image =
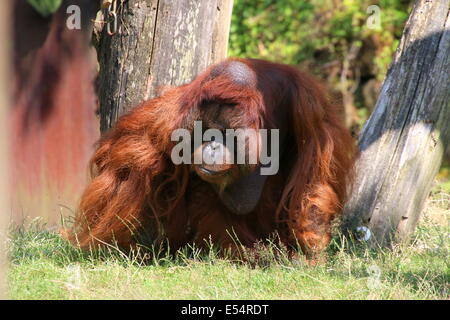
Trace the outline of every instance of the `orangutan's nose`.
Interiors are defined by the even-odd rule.
[[[223,144],[215,141],[212,141],[212,142],[203,147],[203,162],[206,164],[224,164],[225,147]]]

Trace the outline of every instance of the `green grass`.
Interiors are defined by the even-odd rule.
[[[370,249],[363,243],[350,243],[340,237],[335,237],[327,253],[327,262],[317,266],[308,266],[302,259],[290,260],[281,255],[275,258],[271,247],[260,250],[265,262],[255,265],[219,258],[213,249],[206,253],[201,253],[195,250],[185,250],[174,257],[167,256],[151,259],[140,253],[130,257],[125,256],[113,248],[102,252],[84,253],[72,247],[55,233],[46,230],[37,223],[28,228],[14,230],[11,234],[10,244],[9,297],[13,299],[449,299],[449,222],[450,194],[436,193],[430,199],[411,243],[397,246],[391,249]]]

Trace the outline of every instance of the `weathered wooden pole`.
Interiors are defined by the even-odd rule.
[[[111,22],[103,27],[97,46],[100,67],[98,92],[100,103],[101,132],[106,132],[121,114],[142,101],[156,96],[159,87],[167,85],[179,85],[189,81],[209,65],[226,57],[229,28],[231,17],[232,0],[129,0],[116,2],[117,9],[111,13],[104,12],[104,19]],[[113,26],[117,22],[117,31]]]
[[[9,186],[10,182],[9,177],[9,136],[8,115],[11,105],[10,95],[11,73],[10,67],[12,62],[11,55],[11,33],[10,18],[12,15],[11,4],[10,0],[2,2],[2,10],[0,10],[0,43],[3,43],[0,47],[0,142],[0,173],[3,178],[0,181],[0,208],[1,212],[0,217],[0,299],[7,299],[6,273],[7,265],[7,233],[10,215],[9,192]]]
[[[414,230],[439,167],[450,136],[450,31],[449,0],[417,0],[405,27],[402,38],[381,90],[374,112],[366,123],[359,140],[361,156],[357,164],[356,182],[350,199],[344,211],[344,226],[347,232],[361,226],[368,227],[372,235],[370,244],[389,245],[394,240],[405,239]]]

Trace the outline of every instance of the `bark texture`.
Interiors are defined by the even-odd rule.
[[[450,33],[449,0],[417,0],[405,27],[402,38],[381,90],[375,109],[362,131],[359,142],[361,156],[357,164],[356,182],[350,199],[344,211],[344,226],[347,232],[360,226],[368,227],[372,235],[370,242],[385,246],[391,244],[394,239],[405,239],[414,230],[435,177],[439,169],[445,148],[449,141],[450,129]]]
[[[158,95],[158,87],[169,85],[180,85],[189,81],[210,64],[226,58],[228,35],[231,16],[232,0],[129,0],[117,2],[117,32],[113,35],[108,35],[106,26],[102,29],[97,46],[100,68],[98,93],[100,101],[101,132],[110,128],[120,115],[142,101]],[[108,16],[105,10],[104,15],[107,20]]]

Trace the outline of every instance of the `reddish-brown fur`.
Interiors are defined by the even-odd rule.
[[[235,242],[229,234],[234,234],[243,245],[250,247],[257,241],[268,237],[277,230],[283,243],[290,245],[299,243],[305,254],[319,253],[330,241],[330,223],[341,210],[347,192],[348,178],[354,159],[354,143],[349,133],[341,124],[337,109],[328,100],[324,89],[308,75],[288,66],[252,59],[233,59],[244,63],[257,74],[253,86],[233,82],[225,76],[212,77],[213,66],[200,75],[191,83],[167,90],[162,96],[143,103],[120,118],[116,125],[101,140],[91,163],[93,179],[83,194],[74,232],[70,236],[73,242],[85,248],[94,243],[116,243],[124,249],[134,246],[143,232],[155,242],[168,239],[172,250],[191,242],[201,246],[210,241],[224,248],[233,246]],[[289,151],[280,164],[280,171],[267,179],[258,206],[247,215],[236,215],[226,209],[211,186],[191,173],[188,165],[173,165],[169,155],[174,144],[170,139],[172,131],[181,126],[191,108],[206,100],[217,100],[237,103],[236,107],[242,108],[247,126],[257,128],[271,128],[277,112],[282,108],[289,108],[287,120]]]

